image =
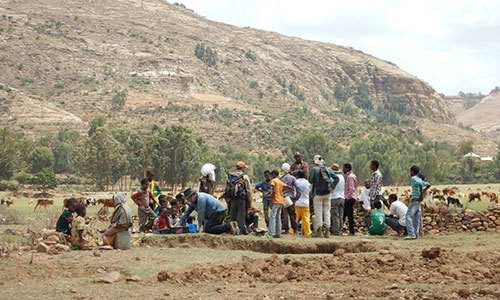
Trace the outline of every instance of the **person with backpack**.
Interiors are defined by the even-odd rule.
[[[210,163],[207,163],[202,166],[201,171],[201,176],[199,179],[199,184],[198,191],[201,192],[209,194],[213,196],[214,196],[215,190],[215,180],[216,182],[215,174],[216,166]]]
[[[238,225],[240,233],[244,233],[245,222],[248,209],[251,207],[253,198],[253,191],[249,176],[244,173],[248,167],[243,161],[239,161],[236,165],[236,171],[228,173],[228,176],[224,196],[229,202],[231,221],[236,221]]]
[[[331,225],[330,214],[331,205],[330,200],[330,194],[335,188],[339,181],[339,179],[329,167],[325,167],[325,162],[321,155],[314,155],[314,166],[310,173],[309,180],[312,186],[311,195],[313,200],[315,219],[313,237],[322,237],[322,229],[324,225],[326,230],[323,237],[328,238],[330,235],[330,229]]]

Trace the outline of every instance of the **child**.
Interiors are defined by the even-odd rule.
[[[371,210],[370,197],[369,198],[370,186],[370,182],[369,180],[365,180],[365,187],[362,191],[360,196],[360,200],[359,205],[362,206],[365,211],[368,212]],[[358,211],[361,211],[361,207],[358,207]]]
[[[423,198],[423,194],[425,194],[430,187],[429,183],[422,180],[419,176],[420,170],[418,166],[412,166],[410,169],[412,192],[411,200],[408,206],[406,217],[406,221],[408,236],[403,239],[410,240],[417,239],[419,235],[420,211],[421,202]]]
[[[249,232],[253,232],[257,231],[258,227],[258,222],[259,216],[257,215],[261,213],[261,211],[260,210],[252,206],[249,208],[248,209],[246,219],[246,227]]]
[[[271,175],[269,170],[266,170],[264,173],[265,180],[262,181],[258,183],[255,187],[255,189],[261,192],[262,192],[263,200],[263,208],[265,221],[267,226],[269,227],[269,209],[271,202]]]
[[[365,234],[365,236],[372,235],[384,235],[386,229],[385,224],[385,214],[382,210],[382,202],[380,201],[375,201],[373,204],[375,208],[369,211],[365,218],[365,223],[369,229],[369,232]]]
[[[160,195],[158,199],[159,203],[159,206],[156,208],[155,213],[157,215],[161,214],[160,213],[160,208],[163,207],[167,207],[168,205],[167,197],[164,195]]]
[[[90,250],[95,249],[102,243],[102,239],[100,233],[96,230],[86,225],[85,217],[86,215],[86,207],[82,204],[77,204],[75,207],[75,212],[77,213],[77,217],[73,220],[72,225],[72,245],[77,248],[81,250]]]
[[[282,224],[281,219],[281,213],[283,206],[284,201],[283,190],[286,189],[290,189],[287,185],[282,182],[278,177],[280,173],[276,170],[271,171],[271,199],[271,213],[269,223],[268,232],[266,235],[267,238],[275,237],[276,238],[281,238],[281,228]]]
[[[75,211],[75,207],[78,203],[77,199],[73,198],[70,198],[66,203],[66,208],[58,219],[56,227],[56,231],[64,234],[71,235],[71,230],[70,226],[73,220],[73,214]]]
[[[131,197],[134,202],[138,207],[138,212],[140,227],[140,231],[144,232],[152,228],[154,220],[157,216],[156,215],[149,205],[149,201],[154,198],[152,194],[149,189],[149,180],[145,178],[141,180],[141,189],[137,192],[131,196]]]
[[[310,217],[309,198],[310,184],[306,178],[306,174],[303,170],[299,170],[297,174],[298,179],[296,184],[299,186],[301,193],[300,198],[296,201],[295,206],[297,224],[302,219],[302,226],[304,230],[304,236],[309,237],[311,236]]]
[[[159,208],[159,212],[158,217],[154,220],[154,224],[152,229],[154,233],[160,233],[165,230],[171,228],[171,226],[168,214],[168,208],[161,206]]]

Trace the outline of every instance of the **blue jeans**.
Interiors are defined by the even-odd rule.
[[[281,218],[281,213],[283,205],[281,204],[271,204],[271,213],[269,221],[268,234],[277,236],[281,235],[281,229],[282,225]]]
[[[418,238],[419,233],[420,211],[420,202],[418,201],[411,201],[408,207],[407,213],[406,216],[406,222],[408,234],[408,236],[414,236]]]
[[[386,224],[394,230],[398,232],[402,230],[404,227],[400,225],[399,220],[398,218],[390,217],[386,217]]]
[[[271,198],[263,198],[263,209],[264,215],[266,226],[269,226],[269,208],[271,204]]]

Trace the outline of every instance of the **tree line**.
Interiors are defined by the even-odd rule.
[[[236,161],[243,160],[250,166],[249,174],[255,181],[259,180],[266,169],[277,169],[285,161],[292,162],[293,152],[302,152],[303,159],[310,162],[315,154],[322,154],[328,164],[350,162],[360,181],[370,178],[369,161],[375,159],[380,160],[385,185],[408,185],[408,167],[415,164],[420,166],[423,173],[435,184],[499,182],[500,178],[500,150],[493,163],[477,163],[474,158],[463,158],[464,154],[474,151],[472,141],[464,141],[457,147],[444,143],[432,142],[417,133],[394,129],[385,129],[355,140],[347,146],[330,138],[329,134],[314,128],[303,129],[297,136],[291,138],[288,146],[281,150],[281,155],[268,155],[263,151],[250,153],[245,149],[225,144],[215,147],[210,146],[187,126],[172,125],[162,128],[156,125],[147,130],[132,130],[108,122],[105,116],[98,115],[89,122],[90,128],[84,137],[76,131],[63,128],[56,133],[48,133],[36,139],[30,139],[21,131],[6,127],[0,128],[0,170],[1,188],[12,187],[12,178],[20,184],[31,184],[44,188],[52,188],[59,184],[91,184],[101,191],[117,185],[121,190],[135,185],[145,175],[146,170],[153,170],[158,181],[163,185],[171,188],[184,187],[197,182],[201,166],[208,161],[217,167],[218,181],[221,185],[226,179],[225,173],[233,169]],[[67,176],[55,176],[63,173]]]

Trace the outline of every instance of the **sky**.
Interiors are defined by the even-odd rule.
[[[500,86],[500,1],[492,0],[433,0],[352,0],[346,1],[324,0],[175,0],[209,19],[242,27],[246,26],[276,32],[309,40],[316,40],[351,47],[392,62],[404,70],[431,84],[439,92],[448,95],[456,95],[460,91],[488,94],[495,86]]]

